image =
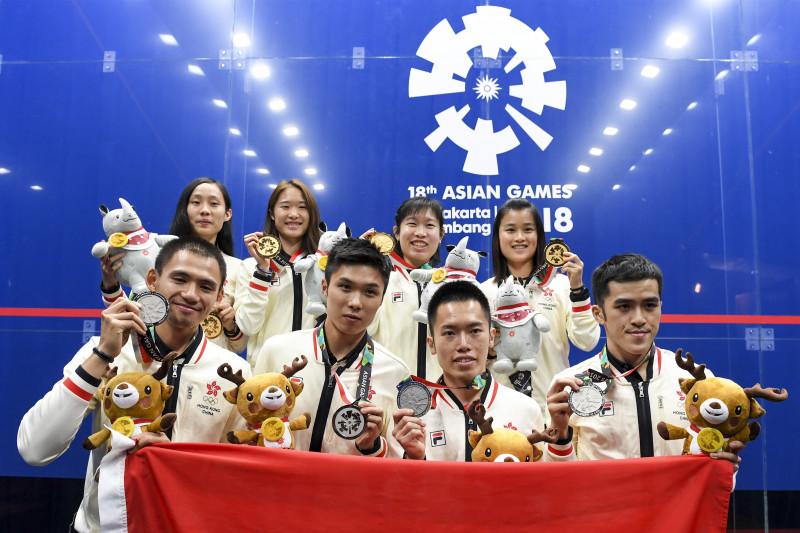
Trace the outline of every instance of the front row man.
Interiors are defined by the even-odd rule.
[[[533,430],[543,431],[543,422],[540,409],[535,399],[497,383],[486,370],[488,351],[494,342],[495,330],[491,327],[489,302],[478,286],[464,281],[452,281],[439,288],[429,302],[428,313],[431,335],[428,339],[431,353],[436,356],[444,374],[437,383],[449,387],[433,391],[430,410],[420,418],[414,417],[412,409],[398,409],[394,415],[395,425],[392,434],[405,451],[405,458],[456,461],[471,461],[472,448],[468,439],[468,432],[479,428],[466,412],[466,407],[474,400],[479,400],[486,408],[485,417],[493,417],[493,427],[514,428],[527,435]]]
[[[242,358],[209,342],[200,325],[215,305],[221,301],[226,271],[224,259],[216,247],[197,237],[185,237],[170,242],[163,247],[147,277],[148,288],[162,295],[169,302],[169,313],[165,321],[149,332],[140,316],[140,305],[130,300],[121,298],[101,313],[101,334],[85,344],[64,368],[64,379],[59,382],[24,415],[18,431],[18,449],[24,460],[31,465],[46,465],[64,453],[73,441],[85,416],[93,413],[93,432],[110,425],[95,394],[110,367],[116,367],[119,373],[131,371],[156,372],[164,355],[174,351],[179,352],[166,379],[174,388],[164,412],[176,412],[177,420],[169,435],[173,442],[224,442],[227,431],[244,428],[244,421],[231,403],[219,401],[217,368],[224,363],[250,377],[250,367]],[[84,532],[100,530],[95,473],[107,448],[104,444],[94,451],[88,463],[83,500],[74,520],[74,530]],[[168,441],[162,434],[144,433],[137,443],[137,449],[149,443]]]
[[[679,386],[679,378],[691,378],[691,374],[677,366],[674,353],[656,346],[655,339],[660,325],[663,278],[660,268],[644,256],[636,254],[622,254],[610,258],[595,270],[592,276],[592,290],[596,303],[592,308],[595,319],[605,328],[606,344],[602,352],[556,375],[547,396],[552,425],[558,429],[563,442],[573,440],[565,444],[549,445],[551,460],[566,460],[575,458],[583,460],[681,455],[683,440],[665,440],[658,435],[657,424],[661,421],[681,426],[689,425],[682,404],[683,394]],[[569,391],[577,391],[586,376],[603,391],[608,380],[611,384],[599,413],[592,416],[580,416],[574,413],[568,402]],[[737,453],[745,447],[743,443],[734,440],[731,444],[732,452],[716,452],[710,456],[731,461],[737,471],[740,460]]]
[[[315,329],[301,330],[271,337],[254,356],[256,374],[280,371],[297,357],[306,356],[309,363],[294,376],[303,380],[304,387],[297,399],[294,412],[311,412],[311,428],[294,432],[296,450],[383,457],[387,455],[386,427],[395,405],[396,385],[410,375],[408,368],[400,359],[372,340],[367,330],[381,304],[392,268],[388,258],[382,255],[372,243],[362,239],[345,239],[334,246],[327,258],[322,289],[327,300],[326,319]],[[357,405],[361,413],[367,417],[366,430],[357,435],[362,425],[357,414],[348,405]]]

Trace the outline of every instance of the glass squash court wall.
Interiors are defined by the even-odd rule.
[[[796,149],[800,130],[800,2],[785,0],[511,0],[485,3],[448,0],[358,0],[285,2],[245,0],[5,0],[0,3],[0,152],[1,228],[0,354],[7,410],[0,438],[0,522],[19,528],[39,523],[54,529],[78,507],[86,454],[77,444],[46,468],[26,466],[15,449],[16,428],[24,412],[60,378],[62,368],[86,338],[99,330],[99,269],[90,247],[103,237],[98,205],[116,206],[120,196],[135,204],[148,230],[167,233],[179,193],[192,178],[209,175],[224,182],[232,195],[237,256],[243,257],[242,235],[261,228],[267,199],[278,180],[296,177],[313,186],[324,220],[331,226],[346,221],[356,235],[371,227],[390,232],[396,207],[411,194],[436,197],[446,209],[447,245],[469,236],[470,248],[491,251],[490,228],[495,209],[510,197],[527,197],[543,212],[548,237],[562,237],[586,264],[585,282],[593,268],[616,252],[641,252],[662,265],[665,276],[660,346],[688,349],[717,373],[747,385],[794,388],[795,355],[800,351],[798,211],[800,158]],[[785,404],[767,404],[760,437],[744,451],[728,525],[735,530],[799,527],[800,466],[792,451],[798,432],[788,424],[799,405],[792,395]],[[484,262],[478,279],[489,276],[491,261]],[[588,356],[573,347],[571,362]]]

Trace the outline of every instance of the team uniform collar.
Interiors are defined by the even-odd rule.
[[[466,412],[464,407],[461,402],[455,395],[453,391],[449,389],[435,389],[432,395],[432,408],[436,408],[439,403],[445,405],[451,409],[458,410]],[[481,391],[480,401],[487,409],[491,407],[496,396],[499,387],[497,383],[493,378],[490,372],[486,372],[486,382]],[[444,385],[443,374],[437,381],[437,383]]]
[[[328,350],[327,345],[320,346],[318,342],[318,330],[322,328],[323,338],[325,323],[312,330],[313,340],[316,360],[330,366],[338,365],[340,367],[358,369],[361,365],[361,355],[370,338],[368,334],[365,330],[364,335],[355,348],[348,353],[345,357],[337,360],[333,354]]]
[[[641,376],[636,372],[630,372],[635,367],[620,359],[613,355],[608,349],[606,344],[605,350],[608,360],[611,364],[611,372],[615,379],[628,372],[631,373],[627,377],[628,381],[641,381]],[[646,380],[649,381],[661,374],[662,368],[662,356],[660,348],[654,345],[653,356],[648,363],[646,374]],[[598,355],[598,359],[602,358],[603,352]]]
[[[198,330],[192,340],[184,351],[174,359],[174,364],[196,364],[202,356],[205,350],[207,343],[207,339],[204,334],[202,328],[198,325]],[[174,350],[166,344],[154,329],[154,338],[156,347],[161,355],[165,356]]]

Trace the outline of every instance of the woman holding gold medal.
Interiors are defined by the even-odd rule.
[[[441,375],[441,369],[435,356],[431,356],[427,341],[427,326],[413,319],[411,314],[419,308],[421,295],[424,284],[413,281],[408,274],[412,270],[438,267],[440,261],[439,246],[444,236],[444,219],[442,206],[435,200],[427,197],[414,197],[406,200],[397,208],[393,237],[370,230],[363,237],[368,238],[381,248],[381,240],[392,239],[395,245],[393,251],[389,246],[384,253],[388,253],[393,265],[393,269],[382,305],[369,330],[374,339],[404,361],[413,374],[424,379],[435,380]]]
[[[493,277],[482,283],[481,287],[496,314],[495,299],[499,286],[511,275],[526,290],[530,307],[546,316],[553,328],[542,335],[542,345],[537,355],[538,369],[534,371],[516,371],[504,374],[494,370],[494,360],[490,360],[489,368],[497,381],[534,398],[542,409],[546,418],[546,393],[555,374],[569,367],[570,341],[584,352],[593,349],[599,340],[600,328],[592,315],[589,291],[582,282],[583,264],[577,254],[570,252],[568,246],[559,238],[547,244],[540,212],[530,202],[520,199],[513,199],[506,202],[498,211],[493,225],[492,240]]]
[[[229,275],[225,283],[223,300],[213,308],[212,312],[202,325],[206,336],[217,345],[236,353],[243,352],[247,344],[247,339],[235,322],[234,299],[236,288],[235,274],[239,268],[241,260],[233,256],[232,217],[231,200],[227,190],[221,182],[207,177],[202,177],[194,180],[187,185],[182,192],[177,203],[169,234],[180,237],[187,236],[197,236],[217,246],[223,254]],[[124,263],[118,259],[125,257],[123,252],[111,258],[107,255],[101,259],[103,301],[107,306],[124,295],[113,273]]]
[[[243,239],[251,257],[244,260],[238,269],[235,311],[236,321],[244,333],[249,336],[247,359],[253,367],[255,363],[254,356],[267,339],[275,335],[314,327],[314,317],[304,312],[307,299],[303,286],[304,277],[292,268],[296,261],[316,251],[321,236],[319,212],[315,198],[308,187],[298,179],[282,180],[274,190],[268,202],[265,219],[264,230],[248,234]]]

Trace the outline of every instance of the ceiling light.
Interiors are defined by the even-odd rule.
[[[228,107],[226,102],[222,100],[216,99],[214,99],[213,102],[215,106],[222,108],[226,108]]]
[[[754,36],[750,38],[746,44],[747,47],[754,45],[760,39],[761,35],[762,34],[755,34]]]
[[[647,65],[641,70],[641,75],[648,78],[654,78],[660,73],[660,68],[652,65]]]
[[[702,284],[698,283],[695,285],[694,292],[696,293],[700,293],[701,289],[701,285]]]
[[[251,66],[250,73],[257,79],[265,79],[269,77],[271,73],[269,67],[265,63],[261,62],[256,62]]]
[[[178,43],[174,36],[170,34],[159,34],[160,39],[165,45],[176,46],[178,45]]]
[[[653,151],[653,149],[651,148],[647,148],[643,153],[646,157],[646,155],[650,155]]]
[[[229,131],[232,135],[240,136],[241,134],[240,130],[236,128],[230,128]]]
[[[257,171],[260,174],[264,175],[268,175],[269,174],[269,170],[265,168],[258,168]]]
[[[582,164],[577,167],[578,172],[587,173],[590,171],[590,167],[587,166]]]
[[[297,127],[293,126],[285,126],[283,130],[283,134],[286,136],[295,136],[299,134],[299,131]]]
[[[30,187],[32,190],[39,191],[44,189],[40,186],[38,185],[34,185]]]
[[[696,102],[692,102],[687,106],[687,110],[691,110],[697,107],[698,103]]]
[[[670,128],[668,128],[663,131],[663,135],[669,135],[674,131]]]
[[[721,80],[727,76],[729,72],[730,71],[726,69],[721,71],[716,75],[715,80]]]
[[[286,108],[286,103],[280,98],[272,98],[274,99],[270,100],[268,105],[271,110],[276,111],[282,110]]]
[[[272,183],[268,185],[270,186],[269,187],[273,189],[277,188],[277,184]]]
[[[676,48],[674,49],[682,48],[688,41],[688,36],[681,32],[672,32],[668,37],[665,43],[667,47]]]
[[[618,190],[621,186],[619,184],[615,184],[612,188],[612,190]]]
[[[198,66],[197,65],[189,64],[188,67],[188,71],[193,74],[198,75],[204,75],[204,73],[202,69]]]
[[[320,183],[316,184],[312,187],[316,190],[322,190],[324,189],[324,185]]]
[[[10,173],[10,170],[6,168],[0,168],[0,174],[6,174]]]
[[[243,154],[249,157],[252,157],[257,155],[256,152],[250,149],[245,149],[244,151],[243,149]]]
[[[234,48],[244,48],[250,46],[251,43],[249,37],[246,33],[242,32],[237,32],[239,33],[234,34],[232,40]]]
[[[636,102],[630,99],[625,99],[620,103],[620,107],[627,110],[631,110],[635,108],[637,104]]]
[[[610,136],[616,135],[618,133],[618,129],[616,127],[608,126],[603,130],[603,134]]]
[[[590,155],[597,156],[598,156],[602,155],[603,151],[601,148],[593,147],[589,150]]]
[[[317,173],[317,172],[316,168],[310,167],[304,170],[306,175],[316,175]]]
[[[629,171],[632,171],[636,169],[636,167],[637,166],[633,165],[629,168]]]
[[[303,158],[308,157],[309,153],[308,150],[304,149],[296,149],[294,153],[296,157],[301,158]]]

